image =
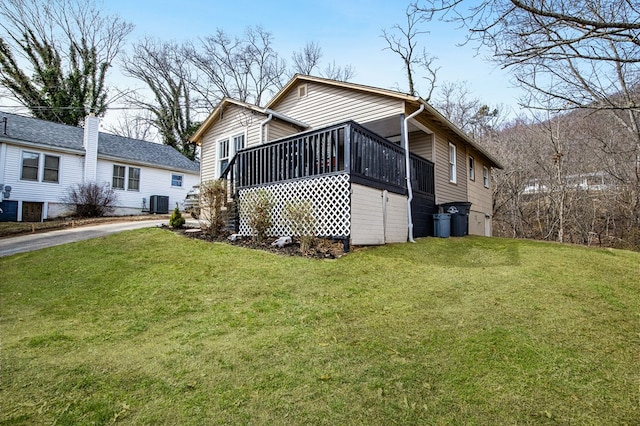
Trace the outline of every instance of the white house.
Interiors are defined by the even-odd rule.
[[[99,132],[99,117],[86,117],[84,128],[65,125],[8,113],[0,112],[0,210],[0,221],[37,221],[69,215],[72,207],[62,202],[71,187],[87,182],[107,183],[115,189],[118,200],[114,215],[128,215],[146,212],[162,213],[183,201],[188,190],[200,181],[198,163],[190,160],[170,146]]]

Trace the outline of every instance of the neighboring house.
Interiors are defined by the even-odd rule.
[[[87,117],[83,128],[55,123],[8,113],[0,112],[0,185],[4,185],[3,200],[1,204],[0,221],[37,221],[69,215],[73,208],[62,201],[70,188],[78,184],[92,182],[110,184],[117,194],[117,204],[114,215],[129,215],[143,212],[160,213],[183,201],[188,190],[199,181],[199,163],[190,160],[170,146],[99,132],[99,118],[91,116]]]
[[[247,200],[253,192],[266,191],[274,202],[272,235],[291,234],[291,226],[283,212],[287,202],[304,201],[312,204],[316,235],[345,239],[355,245],[406,241],[416,237],[433,235],[433,214],[442,209],[441,204],[450,202],[459,203],[462,211],[469,208],[468,233],[491,236],[492,196],[490,173],[492,168],[501,167],[498,161],[421,98],[393,91],[297,74],[264,108],[227,98],[216,107],[191,139],[201,145],[201,176],[203,181],[226,177],[238,211],[237,232],[249,236]],[[407,181],[407,163],[411,178]],[[406,155],[407,144],[411,154]]]
[[[561,184],[556,184],[556,189],[548,187],[549,180],[544,181],[539,179],[530,179],[526,184],[522,192],[527,195],[547,193],[559,190],[560,188],[564,190],[585,191],[595,192],[596,193],[612,189],[615,185],[611,183],[614,180],[605,172],[595,172],[576,174],[563,176]]]

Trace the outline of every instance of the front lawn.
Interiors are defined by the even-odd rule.
[[[350,424],[383,425],[398,424],[639,424],[639,349],[640,254],[528,241],[471,237],[421,240],[417,243],[360,249],[337,260],[325,261],[285,256],[185,238],[162,229],[145,229],[0,259],[0,333],[2,347],[0,377],[0,424],[195,424]]]

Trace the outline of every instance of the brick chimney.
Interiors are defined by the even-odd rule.
[[[98,145],[99,125],[100,119],[94,115],[91,114],[85,117],[83,146],[85,150],[84,172],[83,179],[84,183],[95,182],[97,178],[97,159]]]

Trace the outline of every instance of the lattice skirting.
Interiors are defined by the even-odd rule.
[[[350,183],[348,174],[340,174],[320,177],[253,188],[247,188],[239,190],[239,233],[244,236],[250,236],[254,233],[249,225],[248,201],[261,191],[265,191],[274,204],[272,211],[272,226],[268,234],[274,236],[295,235],[294,228],[283,212],[287,202],[306,202],[310,203],[315,224],[314,229],[315,236],[350,236]]]

